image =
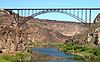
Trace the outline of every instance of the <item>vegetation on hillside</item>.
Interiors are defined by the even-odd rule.
[[[59,45],[59,50],[66,52],[64,53],[69,53],[77,55],[83,58],[79,59],[81,58],[72,58],[75,59],[80,60],[78,59],[83,60],[86,62],[99,62],[100,60],[100,45],[98,46],[94,46],[93,48],[93,46],[89,44],[85,45],[71,44],[59,44],[58,47]],[[91,46],[91,47],[90,48],[90,46]]]

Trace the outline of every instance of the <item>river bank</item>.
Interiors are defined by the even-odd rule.
[[[87,45],[76,45],[76,44],[60,44],[58,45],[59,50],[60,50],[66,53],[66,54],[74,54],[74,55],[77,55],[81,57],[76,57],[72,59],[76,59],[76,60],[84,60],[84,62],[100,62],[100,47],[99,46],[98,47],[95,46],[94,48],[93,45],[91,46],[87,44]],[[87,45],[88,45],[88,46]]]

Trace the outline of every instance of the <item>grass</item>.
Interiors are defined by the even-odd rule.
[[[0,62],[31,62],[31,53],[25,52],[18,52],[14,55],[8,54],[9,53],[4,54],[0,54]]]
[[[60,44],[58,45],[60,50],[65,51],[63,52],[67,53],[65,52],[70,53],[81,56],[80,57],[76,57],[72,59],[81,60],[81,59],[84,60],[86,62],[100,62],[100,47],[99,49],[100,46],[94,48],[92,47],[87,47],[90,45],[87,46],[75,44]]]

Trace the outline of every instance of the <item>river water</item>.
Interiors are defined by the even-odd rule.
[[[67,54],[66,54],[63,52],[59,51],[55,48],[32,48],[33,55],[33,59],[32,62],[78,62],[80,61],[72,60],[70,59],[70,60],[66,58],[72,58],[76,56],[75,55]]]

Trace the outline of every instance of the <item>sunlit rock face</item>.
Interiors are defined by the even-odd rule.
[[[97,44],[100,44],[100,27],[96,28],[95,30],[97,37],[97,41],[98,39]]]

